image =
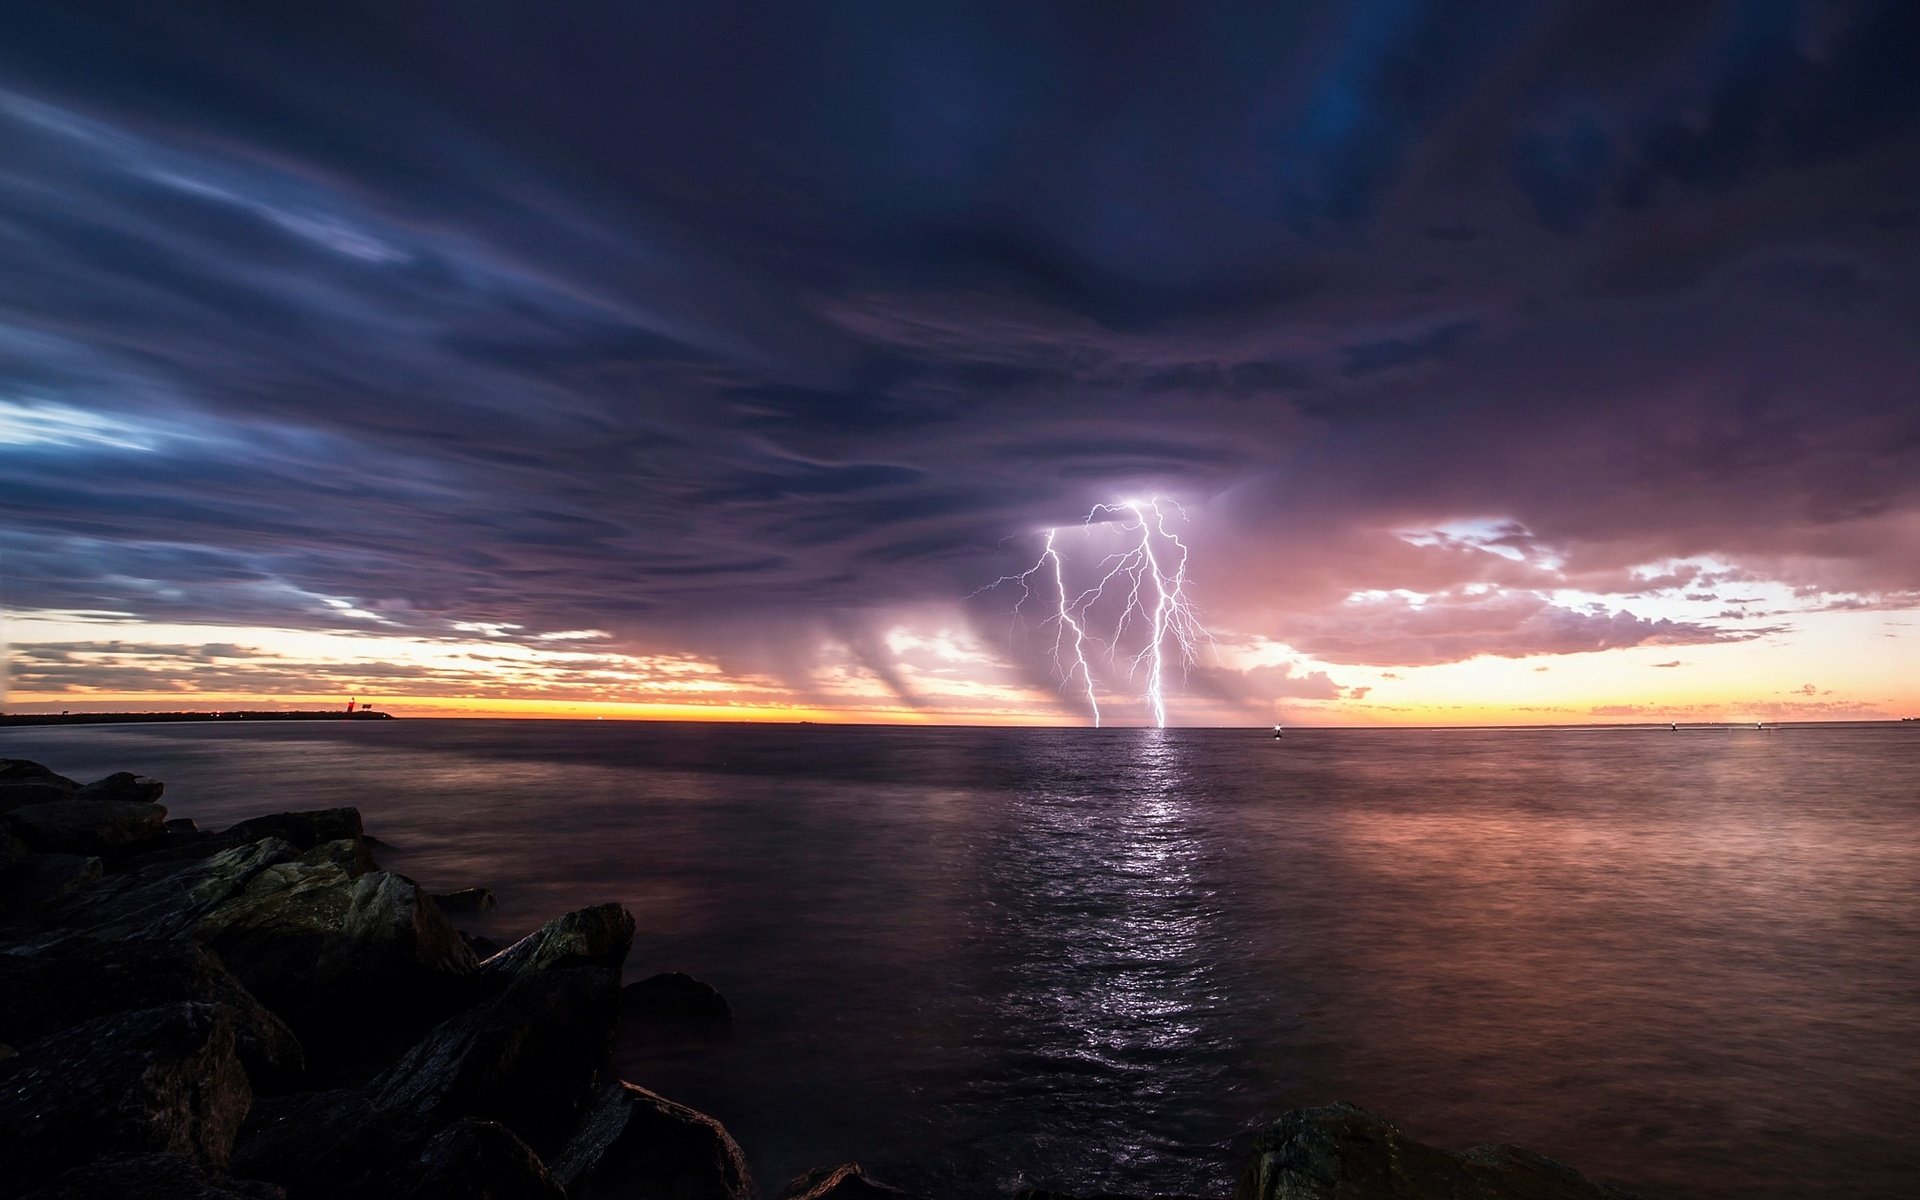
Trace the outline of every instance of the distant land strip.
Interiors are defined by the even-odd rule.
[[[362,709],[351,713],[335,710],[313,711],[123,712],[37,714],[0,714],[0,726],[45,726],[49,725],[224,721],[294,721],[389,720],[395,718],[388,712]]]

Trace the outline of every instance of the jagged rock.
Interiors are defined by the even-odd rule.
[[[23,806],[69,799],[79,786],[76,782],[54,772],[38,763],[27,760],[0,758],[0,812],[6,812]]]
[[[140,937],[159,938],[185,936],[206,913],[240,894],[257,874],[270,866],[296,859],[300,852],[280,839],[267,840],[232,848],[186,864],[167,864],[110,875],[81,892],[51,904],[35,915],[35,933],[40,940],[51,941],[78,932],[104,937]]]
[[[319,865],[330,864],[338,867],[354,879],[377,868],[363,839],[342,839],[319,844],[303,854],[301,859],[303,863]]]
[[[621,1007],[622,1017],[656,1023],[706,1025],[723,1024],[732,1020],[733,1013],[729,1004],[717,989],[680,971],[655,975],[628,985],[622,990]]]
[[[482,964],[488,974],[498,976],[540,971],[561,967],[591,966],[620,970],[631,947],[635,924],[632,915],[620,905],[609,903],[570,912],[547,923]]]
[[[267,1182],[228,1178],[187,1157],[168,1153],[113,1158],[67,1171],[50,1184],[31,1193],[26,1200],[284,1200],[284,1189]]]
[[[303,1050],[288,1027],[258,1002],[211,953],[189,941],[76,937],[34,950],[0,954],[0,1036],[18,1043],[34,1040],[108,1014],[180,1001],[195,1001],[223,1006],[231,1017],[236,1052],[255,1085],[280,1087],[303,1073]]]
[[[846,1163],[835,1167],[814,1169],[790,1181],[776,1200],[912,1200],[911,1194],[897,1188],[872,1180],[857,1163]],[[1051,1195],[1046,1193],[1021,1192],[1015,1200]],[[1056,1200],[1071,1200],[1064,1196]]]
[[[17,807],[5,816],[19,837],[38,852],[95,855],[111,855],[163,834],[167,809],[156,804],[138,801],[65,799]]]
[[[411,1113],[382,1111],[359,1089],[342,1089],[259,1100],[242,1130],[232,1158],[232,1171],[245,1177],[270,1181],[285,1188],[291,1200],[330,1197],[363,1177],[381,1177],[417,1152],[434,1131],[427,1121]]]
[[[287,812],[245,820],[223,831],[221,836],[233,842],[252,842],[269,837],[279,838],[305,851],[327,842],[362,839],[364,835],[361,815],[356,808],[344,807],[335,809]]]
[[[1255,1136],[1254,1155],[1235,1188],[1235,1200],[1621,1200],[1627,1194],[1592,1181],[1558,1162],[1516,1147],[1495,1144],[1452,1154],[1410,1139],[1394,1125],[1355,1106],[1339,1103],[1289,1112]]]
[[[741,1149],[717,1120],[629,1083],[617,1082],[602,1091],[562,1153],[550,1163],[553,1175],[572,1200],[747,1200],[753,1189]]]
[[[235,1053],[232,1023],[225,1009],[207,1004],[177,1003],[95,1019],[30,1044],[0,1066],[0,1163],[7,1165],[0,1191],[18,1194],[48,1182],[65,1171],[113,1154],[175,1153],[215,1167],[224,1166],[252,1098],[247,1077]]]
[[[563,1192],[531,1149],[508,1128],[493,1122],[461,1119],[433,1138],[412,1160],[382,1174],[376,1183],[349,1189],[345,1196],[358,1200],[392,1197],[396,1200],[565,1200]]]
[[[29,854],[15,862],[0,880],[0,913],[30,911],[87,887],[101,879],[105,867],[98,857],[68,854]]]
[[[473,958],[455,930],[409,878],[381,870],[356,876],[325,853],[267,866],[252,876],[244,890],[207,911],[194,926],[193,935],[214,950],[235,976],[264,1003],[285,1018],[304,1039],[317,1034],[324,1041],[368,1023],[385,1024],[433,1012],[452,997],[457,982],[473,971]]]
[[[488,888],[474,887],[434,896],[435,902],[449,915],[472,916],[492,912],[496,907],[496,898]]]
[[[560,1143],[590,1096],[611,1050],[618,1005],[618,977],[612,970],[586,967],[539,971],[514,978],[503,991],[435,1027],[399,1061],[368,1085],[367,1093],[377,1106],[429,1115],[440,1120],[468,1117],[501,1122],[540,1151]]]
[[[477,959],[482,960],[499,953],[503,948],[500,944],[482,935],[471,935],[462,930],[461,936]]]
[[[86,800],[140,802],[154,802],[159,800],[164,791],[164,784],[158,780],[123,771],[78,788],[73,795],[75,799]]]

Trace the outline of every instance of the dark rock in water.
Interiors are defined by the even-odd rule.
[[[251,992],[288,1021],[304,1040],[315,1034],[325,1041],[369,1023],[383,1024],[436,1010],[454,994],[456,983],[473,970],[473,958],[453,928],[410,879],[380,870],[359,876],[323,855],[269,865],[252,876],[243,891],[209,910],[194,926],[193,935],[212,949]]]
[[[281,1187],[261,1181],[230,1178],[208,1169],[193,1159],[173,1154],[150,1154],[109,1159],[68,1171],[46,1186],[29,1194],[26,1200],[282,1200],[287,1195]]]
[[[178,1001],[195,1001],[223,1006],[231,1020],[236,1052],[253,1083],[269,1087],[283,1086],[304,1072],[303,1049],[287,1026],[258,1002],[211,953],[189,941],[76,937],[34,950],[0,954],[0,1036],[21,1044],[111,1013],[148,1008]]]
[[[1236,1185],[1235,1200],[1620,1200],[1628,1194],[1591,1181],[1561,1163],[1513,1146],[1484,1146],[1453,1154],[1412,1140],[1393,1125],[1351,1104],[1337,1104],[1288,1112],[1256,1136],[1253,1158]]]
[[[39,782],[50,781],[62,784],[71,790],[79,786],[76,782],[58,774],[38,762],[22,759],[0,758],[0,786],[29,782]]]
[[[911,1200],[911,1194],[897,1188],[872,1180],[857,1163],[847,1163],[835,1167],[814,1169],[790,1181],[776,1200]],[[1022,1192],[1017,1200],[1049,1194]]]
[[[27,760],[0,758],[0,812],[6,812],[22,806],[69,799],[79,786],[75,781],[59,775],[38,763]]]
[[[423,1114],[441,1121],[465,1116],[502,1123],[542,1152],[559,1144],[590,1097],[611,1050],[618,1005],[618,976],[602,968],[558,968],[516,976],[502,992],[441,1023],[366,1089],[377,1106]]]
[[[197,824],[193,818],[169,818],[164,824],[165,830],[170,833],[192,833],[199,832]]]
[[[618,971],[624,963],[631,946],[635,925],[632,915],[620,905],[609,903],[571,912],[549,922],[485,962],[482,969],[491,975],[506,975],[540,971],[560,967],[594,966]]]
[[[496,904],[495,896],[490,890],[482,887],[474,887],[434,896],[435,902],[450,915],[468,916],[479,915],[494,911]]]
[[[304,852],[326,842],[361,839],[364,835],[361,815],[356,808],[345,807],[333,809],[287,812],[259,817],[243,821],[222,831],[222,836],[235,842],[252,842],[269,837],[281,838]]]
[[[122,771],[78,788],[74,793],[74,799],[107,801],[152,802],[158,801],[164,792],[164,784],[158,780]]]
[[[156,804],[136,801],[67,799],[18,807],[5,816],[20,838],[39,852],[108,855],[125,850],[163,834],[167,809]]]
[[[730,1005],[718,991],[709,985],[680,971],[655,975],[628,985],[622,990],[621,1005],[623,1017],[653,1022],[709,1024],[731,1022],[733,1015]]]
[[[717,1120],[631,1084],[618,1081],[602,1091],[568,1144],[550,1167],[571,1200],[747,1200],[753,1191],[741,1149]]]
[[[177,1003],[95,1019],[22,1047],[18,1055],[0,1064],[0,1164],[7,1166],[0,1188],[17,1194],[49,1182],[64,1171],[116,1154],[173,1153],[216,1167],[224,1166],[252,1097],[246,1074],[235,1053],[232,1021],[224,1009],[207,1004]]]
[[[499,953],[503,948],[499,943],[481,935],[470,935],[462,931],[461,936],[477,959],[483,960]]]
[[[100,857],[65,854],[30,854],[16,861],[0,878],[0,913],[14,913],[31,911],[94,884],[102,878],[104,868]]]
[[[531,1149],[502,1124],[462,1118],[433,1138],[412,1160],[384,1173],[377,1183],[347,1190],[342,1199],[358,1200],[391,1197],[395,1200],[566,1200],[563,1192]]]
[[[283,1185],[291,1200],[331,1197],[362,1178],[381,1178],[417,1152],[435,1130],[428,1122],[411,1113],[381,1111],[358,1089],[341,1089],[260,1099],[242,1130],[230,1164],[235,1174]]]

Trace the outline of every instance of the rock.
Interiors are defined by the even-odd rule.
[[[177,1001],[194,1001],[222,1006],[231,1018],[236,1052],[254,1084],[278,1089],[304,1072],[303,1050],[287,1026],[259,1003],[211,953],[189,941],[76,937],[34,950],[0,954],[0,1036],[19,1043],[41,1038],[87,1021],[121,1011],[149,1008]]]
[[[5,873],[13,866],[31,854],[31,849],[13,833],[10,825],[0,819],[0,879],[4,878]]]
[[[154,802],[159,800],[164,791],[164,784],[158,780],[122,771],[78,788],[74,793],[74,799],[89,800],[139,802]]]
[[[717,1120],[629,1083],[615,1082],[600,1093],[575,1134],[551,1165],[552,1174],[572,1200],[747,1200],[753,1191],[742,1151]]]
[[[327,855],[309,855],[295,861],[275,863],[255,873],[241,892],[209,910],[193,927],[193,935],[212,949],[251,992],[288,1021],[304,1040],[317,1033],[325,1042],[338,1032],[352,1033],[363,1024],[385,1025],[438,1011],[454,993],[455,983],[473,971],[473,959],[458,934],[409,878],[378,871],[357,876]]]
[[[364,834],[361,815],[356,808],[344,807],[325,810],[285,812],[242,821],[222,832],[221,836],[236,844],[254,842],[267,837],[281,838],[304,852],[326,842],[363,839]]]
[[[1551,1159],[1512,1146],[1484,1146],[1454,1154],[1414,1141],[1389,1122],[1350,1104],[1339,1103],[1289,1112],[1255,1136],[1254,1155],[1235,1188],[1235,1200],[1620,1200],[1627,1194],[1593,1182]]]
[[[135,801],[66,799],[17,807],[5,816],[21,839],[38,852],[111,855],[163,834],[167,809],[156,804]]]
[[[620,905],[609,903],[571,912],[550,921],[482,964],[484,972],[498,976],[534,972],[561,967],[590,966],[620,970],[631,947],[635,924],[632,915]]]
[[[96,885],[51,905],[35,916],[35,936],[46,942],[79,932],[104,937],[136,937],[159,938],[185,936],[210,911],[240,895],[259,873],[274,865],[297,859],[299,851],[285,841],[271,839],[223,850],[188,863],[168,863],[106,876]]]
[[[413,1156],[434,1132],[427,1122],[409,1113],[381,1111],[359,1089],[340,1089],[259,1100],[241,1132],[231,1163],[234,1173],[284,1186],[291,1200],[334,1196],[356,1181],[383,1176]]]
[[[730,1005],[718,991],[709,985],[681,972],[671,972],[656,975],[628,985],[622,990],[621,1007],[622,1017],[658,1023],[708,1025],[731,1022],[733,1015]]]
[[[281,1187],[260,1181],[228,1178],[185,1156],[170,1154],[153,1154],[109,1159],[67,1171],[50,1184],[30,1194],[26,1200],[283,1200],[286,1194]]]
[[[31,911],[89,886],[101,879],[105,867],[98,857],[67,854],[30,854],[14,863],[0,880],[0,912],[10,913]]]
[[[541,971],[515,977],[503,991],[440,1024],[366,1088],[369,1096],[378,1107],[418,1113],[440,1121],[468,1117],[500,1122],[542,1152],[559,1144],[590,1097],[611,1050],[618,1005],[618,976],[608,969],[585,967]]]
[[[479,915],[494,911],[496,904],[495,896],[488,888],[474,887],[432,897],[442,910],[450,915],[467,916]]]
[[[28,760],[0,758],[0,812],[6,812],[23,806],[69,799],[79,786],[76,782],[53,772],[40,764]]]
[[[433,1138],[412,1160],[385,1173],[376,1186],[364,1190],[348,1189],[349,1197],[393,1197],[397,1200],[566,1200],[563,1192],[531,1149],[502,1124],[462,1118]]]
[[[8,1168],[0,1187],[18,1194],[52,1180],[65,1171],[114,1154],[176,1153],[213,1167],[224,1166],[252,1098],[246,1075],[235,1053],[232,1023],[227,1011],[211,1004],[177,1003],[94,1019],[22,1047],[18,1055],[0,1065],[0,1161]]]
[[[164,829],[170,833],[194,833],[199,832],[197,824],[193,818],[169,818],[164,824]]]
[[[791,1180],[776,1200],[911,1200],[910,1193],[872,1180],[856,1162],[829,1168],[817,1168]],[[1045,1193],[1021,1192],[1015,1200],[1051,1195]],[[1062,1197],[1057,1200],[1070,1200]]]
[[[503,948],[500,944],[482,935],[470,935],[462,931],[462,937],[478,961],[482,960],[500,952]]]
[[[342,839],[319,844],[303,854],[301,859],[303,863],[318,865],[330,864],[338,867],[354,879],[377,868],[363,839]]]

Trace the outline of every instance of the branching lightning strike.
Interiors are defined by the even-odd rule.
[[[1167,498],[1094,505],[1082,523],[1083,531],[1102,523],[1137,538],[1133,545],[1099,562],[1100,579],[1077,593],[1070,592],[1065,564],[1056,543],[1061,532],[1056,528],[1044,530],[1043,550],[1033,566],[1018,575],[1004,576],[978,591],[1018,582],[1023,592],[1013,607],[1016,616],[1044,590],[1053,609],[1041,624],[1054,626],[1053,665],[1067,687],[1080,681],[1096,728],[1103,723],[1094,671],[1087,650],[1089,641],[1106,645],[1108,661],[1132,680],[1145,675],[1143,699],[1157,726],[1166,726],[1169,665],[1177,664],[1183,672],[1199,660],[1201,646],[1213,644],[1189,592],[1188,547],[1168,525],[1167,507],[1185,519],[1185,510]],[[1092,634],[1096,608],[1111,609],[1116,597],[1119,608],[1108,639]],[[1148,627],[1143,641],[1130,654],[1121,650],[1130,628],[1142,622]]]

